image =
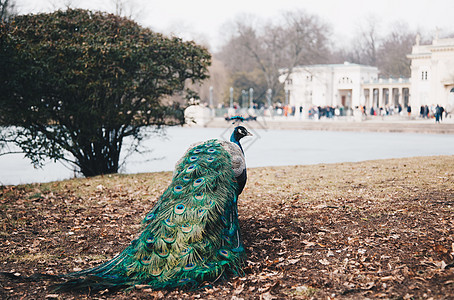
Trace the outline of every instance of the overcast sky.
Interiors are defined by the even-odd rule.
[[[440,28],[440,35],[454,32],[454,0],[305,0],[281,0],[277,1],[265,0],[230,0],[226,1],[212,0],[122,0],[135,8],[131,11],[133,18],[141,24],[159,32],[167,33],[172,32],[181,37],[205,41],[215,50],[225,39],[222,29],[225,28],[225,24],[244,14],[252,14],[265,19],[274,18],[284,11],[299,9],[318,16],[324,21],[332,25],[333,31],[339,40],[348,40],[358,31],[360,26],[366,22],[366,18],[375,15],[384,32],[397,21],[407,23],[411,29],[418,30],[424,35],[429,36],[434,34],[436,27]],[[114,12],[113,0],[16,0],[19,13],[27,13],[49,11],[65,7],[65,3],[71,3],[71,7],[77,7]]]

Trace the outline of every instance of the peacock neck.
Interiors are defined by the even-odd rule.
[[[243,154],[244,154],[243,148],[242,147],[239,141],[239,139],[236,134],[236,131],[234,131],[231,136],[230,139],[230,141],[238,145],[240,148]]]

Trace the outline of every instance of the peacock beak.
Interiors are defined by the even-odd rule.
[[[248,131],[247,132],[246,136],[253,136],[253,134]]]

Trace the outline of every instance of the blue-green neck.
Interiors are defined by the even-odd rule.
[[[243,149],[239,141],[239,138],[237,137],[237,133],[235,129],[230,138],[230,141],[238,145],[243,153],[244,153]]]

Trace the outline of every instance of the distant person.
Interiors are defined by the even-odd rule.
[[[429,118],[429,108],[426,104],[424,107],[424,118]]]
[[[436,123],[440,123],[440,118],[441,110],[439,105],[438,104],[435,108],[435,110],[434,114]]]
[[[409,119],[411,115],[411,106],[408,106],[407,108],[407,112]]]
[[[440,106],[440,121],[443,121],[443,114],[445,110],[444,111],[444,107]]]

